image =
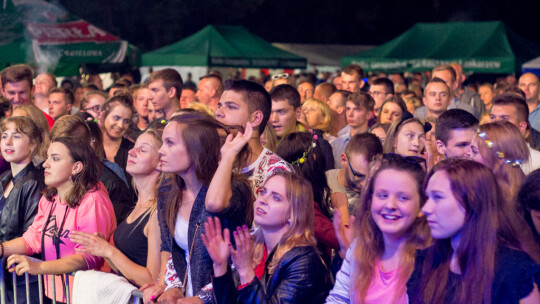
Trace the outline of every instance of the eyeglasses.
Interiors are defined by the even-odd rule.
[[[350,168],[351,172],[355,178],[357,178],[361,181],[365,179],[366,177],[366,175],[356,172],[352,167],[350,163],[349,157],[347,155],[347,159],[349,167]]]
[[[272,79],[276,80],[277,79],[288,79],[290,75],[287,73],[284,73],[282,74],[273,75],[272,78]]]
[[[102,109],[101,105],[96,105],[94,106],[82,109],[83,111],[87,111],[91,110],[95,112],[100,112]]]
[[[372,97],[376,97],[380,95],[387,95],[389,94],[384,92],[378,91],[368,91],[368,92]]]

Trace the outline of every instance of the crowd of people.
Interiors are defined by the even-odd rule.
[[[7,259],[3,270],[18,274],[17,281],[5,280],[8,303],[26,303],[25,286],[29,284],[31,303],[36,303],[40,293],[37,275],[45,275],[43,289],[48,301],[86,303],[126,303],[135,289],[142,291],[145,303],[540,303],[540,113],[540,81],[534,73],[504,77],[493,83],[466,83],[462,67],[456,63],[415,74],[366,74],[359,65],[350,65],[333,75],[297,74],[261,75],[260,79],[224,79],[220,72],[211,72],[195,83],[169,68],[155,71],[141,84],[128,74],[121,77],[106,91],[98,74],[76,82],[64,81],[59,87],[55,75],[44,73],[35,75],[28,65],[12,65],[1,71],[0,256]]]

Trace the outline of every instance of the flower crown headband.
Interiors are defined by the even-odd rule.
[[[510,164],[514,167],[519,166],[522,164],[522,160],[518,159],[514,160],[515,159],[511,159],[505,158],[505,154],[503,152],[495,150],[495,153],[498,158],[504,161],[505,164]],[[495,145],[494,142],[488,139],[486,132],[482,132],[478,131],[477,133],[478,135],[490,149],[494,149]]]
[[[316,142],[318,138],[319,137],[315,134],[314,133],[312,129],[309,129],[309,132],[313,134],[312,142],[309,147],[303,154],[300,158],[291,163],[291,166],[293,166],[297,164],[303,164],[306,160],[307,155],[309,154],[311,150],[317,146]]]

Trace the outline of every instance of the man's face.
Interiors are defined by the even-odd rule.
[[[440,154],[444,155],[448,158],[467,158],[471,157],[471,151],[470,146],[473,139],[476,133],[475,129],[454,129],[449,131],[449,135],[446,146],[441,140],[437,140],[437,149]]]
[[[272,107],[271,111],[270,122],[274,128],[275,131],[278,138],[281,138],[290,133],[295,131],[297,119],[297,112],[292,105],[289,104],[287,100],[272,100]]]
[[[437,71],[433,72],[433,74],[432,78],[436,77],[442,79],[447,84],[450,89],[450,93],[451,99],[453,98],[453,94],[457,88],[457,81],[452,81],[452,76],[451,72],[446,70],[441,70],[443,71]]]
[[[223,93],[219,102],[218,103],[218,108],[215,113],[217,120],[226,125],[230,126],[235,125],[239,125],[245,127],[250,118],[247,103],[244,99],[243,95],[232,90],[228,90]]]
[[[180,105],[182,109],[187,108],[188,105],[193,102],[196,101],[196,94],[193,90],[189,89],[183,89],[182,92],[180,99]]]
[[[200,81],[198,85],[198,89],[196,93],[197,100],[201,103],[208,105],[212,96],[212,89],[208,79],[206,78],[205,78],[201,80]]]
[[[367,181],[367,176],[369,172],[369,164],[363,155],[359,153],[352,153],[349,158],[344,154],[342,155],[341,160],[341,164],[345,171],[345,176],[348,187],[353,190],[360,193],[362,189],[365,185]]]
[[[65,97],[63,93],[53,93],[49,95],[49,115],[56,120],[60,117],[69,113],[71,109],[71,104],[67,103],[64,97]]]
[[[490,118],[490,122],[499,121],[505,120],[508,121],[520,129],[521,134],[524,135],[526,131],[527,127],[527,121],[520,121],[518,114],[515,107],[511,105],[494,105],[491,111]]]
[[[527,101],[530,102],[538,102],[540,93],[539,78],[533,74],[529,73],[526,73],[520,77],[518,85],[521,90],[525,93]]]
[[[346,106],[346,116],[348,125],[352,128],[364,127],[368,125],[368,122],[371,117],[372,113],[367,111],[366,107],[356,106],[352,101],[347,101]]]
[[[336,88],[338,90],[342,90],[341,76],[339,76],[335,77],[332,81],[332,82]]]
[[[352,74],[342,73],[341,76],[341,82],[342,90],[345,90],[353,93],[356,92],[360,91],[363,85],[363,80],[359,79],[357,74]]]
[[[333,112],[338,112],[336,113],[340,114],[342,108],[344,108],[344,104],[343,99],[344,99],[341,93],[333,93],[329,98],[327,103],[330,108]]]
[[[428,84],[425,90],[423,99],[424,103],[428,110],[438,115],[445,111],[448,107],[450,102],[450,95],[448,89],[444,84],[435,82]]]
[[[11,101],[14,108],[19,105],[30,104],[31,102],[31,87],[28,81],[23,80],[18,82],[8,82],[3,89],[3,94],[7,99]]]
[[[34,90],[34,95],[38,95],[39,94],[43,96],[47,96],[49,92],[53,87],[54,85],[53,81],[48,74],[41,74],[36,77],[35,81]]]
[[[373,97],[375,101],[374,110],[375,113],[378,113],[382,105],[386,99],[389,95],[390,94],[386,93],[385,86],[383,85],[371,85],[369,89],[369,94]]]
[[[172,89],[168,91],[167,90],[164,85],[163,80],[159,79],[150,83],[149,86],[151,93],[148,99],[153,103],[155,110],[161,110],[168,109],[173,101],[171,100],[175,97]]]
[[[301,103],[310,98],[313,98],[314,94],[314,88],[312,84],[308,82],[304,82],[298,86],[298,91],[300,95],[301,99]]]

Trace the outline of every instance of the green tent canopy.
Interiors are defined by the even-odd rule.
[[[11,0],[5,0],[0,10],[0,66],[19,63],[28,63],[42,70],[48,70],[58,76],[69,76],[78,74],[80,64],[127,64],[138,66],[140,62],[140,57],[138,49],[126,41],[122,40],[71,14],[65,10],[42,0],[16,1],[15,5]]]
[[[218,26],[208,25],[198,32],[173,44],[155,50],[142,55],[142,66],[197,66],[220,67],[265,68],[302,69],[306,67],[306,59],[275,47],[261,38],[248,32],[243,26]]]
[[[340,65],[357,64],[367,71],[400,72],[408,71],[415,72],[430,70],[438,65],[454,62],[461,63],[465,71],[480,73],[513,73],[521,70],[521,64],[539,55],[540,47],[526,40],[499,21],[492,22],[462,22],[440,23],[418,23],[398,37],[380,46],[353,56],[342,57]]]

